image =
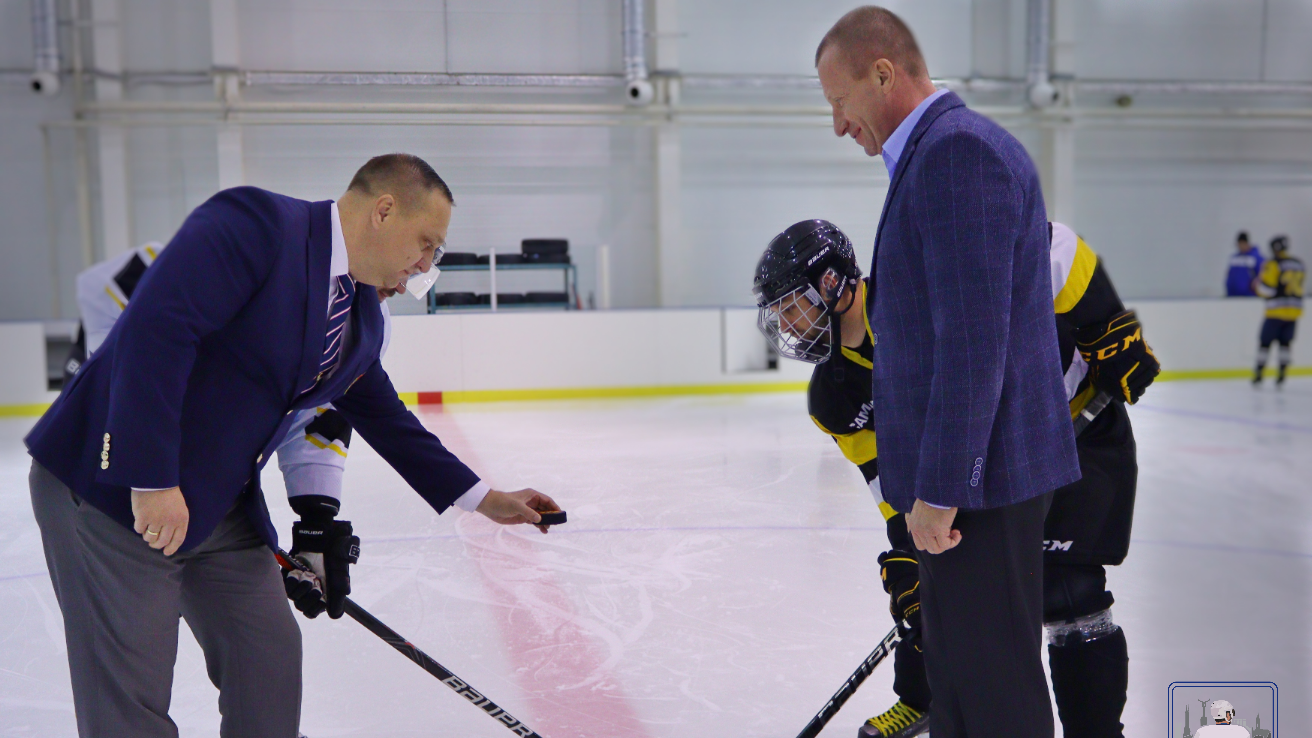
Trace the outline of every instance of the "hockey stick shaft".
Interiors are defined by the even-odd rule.
[[[1105,391],[1099,390],[1095,395],[1074,419],[1074,435],[1077,437],[1088,427],[1113,399],[1111,395]]]
[[[890,632],[862,663],[797,736],[797,738],[815,738],[881,662],[887,658],[902,639],[897,626]]]
[[[345,601],[345,613],[454,691],[517,735],[526,738],[543,738],[540,734],[525,725],[415,646],[353,601],[347,597]],[[290,556],[280,549],[274,549],[279,564],[285,570],[295,569],[307,572],[311,571],[304,563]]]

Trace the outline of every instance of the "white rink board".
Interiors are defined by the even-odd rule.
[[[503,529],[454,509],[438,518],[365,444],[357,442],[348,465],[344,511],[365,543],[353,584],[358,602],[547,738],[709,738],[794,736],[890,627],[875,558],[887,545],[882,521],[857,472],[809,422],[801,394],[626,401],[503,403],[421,409],[421,420],[493,484],[511,489],[531,485],[557,497],[571,521],[545,537],[530,529]],[[1126,628],[1131,658],[1131,693],[1125,715],[1126,735],[1161,735],[1167,683],[1178,680],[1275,681],[1283,697],[1280,716],[1291,731],[1310,725],[1312,634],[1307,617],[1312,569],[1312,421],[1312,379],[1294,378],[1282,393],[1234,382],[1169,383],[1154,387],[1132,414],[1140,449],[1140,490],[1130,559],[1109,574],[1116,620]],[[0,422],[0,683],[0,730],[15,736],[73,736],[74,730],[58,609],[48,582],[26,491],[27,459],[19,442],[32,420]],[[493,738],[509,734],[355,623],[321,618],[303,624],[306,680],[302,730],[310,736],[448,736]],[[187,738],[217,736],[218,714],[197,646],[185,635],[176,675],[173,714]],[[849,738],[861,721],[892,703],[890,668],[878,669],[823,735]],[[278,529],[286,534],[292,520],[275,471],[263,477]]]

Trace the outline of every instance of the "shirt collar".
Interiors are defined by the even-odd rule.
[[[901,157],[907,142],[913,130],[929,106],[939,98],[948,93],[948,89],[940,89],[923,100],[898,126],[881,148],[881,153],[891,182],[894,175],[898,161]]]
[[[330,205],[331,221],[331,244],[330,277],[336,277],[347,274],[349,270],[348,258],[338,206],[335,201]]]

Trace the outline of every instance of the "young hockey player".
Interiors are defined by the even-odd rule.
[[[1128,659],[1123,631],[1111,621],[1112,594],[1106,590],[1104,565],[1119,565],[1127,553],[1137,474],[1134,441],[1123,402],[1134,403],[1160,370],[1132,311],[1126,311],[1095,254],[1068,227],[1050,225],[1054,306],[1072,419],[1079,417],[1101,390],[1117,400],[1098,413],[1077,440],[1084,479],[1056,492],[1045,528],[1045,615],[1054,688],[1065,733],[1072,738],[1118,736],[1128,677]],[[885,502],[880,488],[874,420],[871,415],[873,337],[864,308],[867,288],[848,238],[832,223],[815,219],[794,224],[771,242],[758,264],[754,284],[761,329],[781,356],[817,364],[808,389],[809,413],[818,427],[834,438],[844,455],[859,467],[885,518],[892,551],[880,555],[881,575],[894,620],[912,625],[894,652],[896,705],[861,726],[862,738],[908,738],[927,731],[932,700],[919,645],[919,567],[903,514]]]
[[[1266,312],[1260,335],[1260,345],[1253,380],[1255,386],[1261,384],[1272,343],[1279,343],[1278,372],[1276,382],[1278,387],[1283,385],[1291,359],[1291,349],[1295,334],[1297,320],[1301,316],[1303,299],[1304,264],[1289,253],[1288,236],[1281,235],[1273,238],[1270,243],[1272,258],[1266,261],[1253,285],[1255,292],[1266,299]]]

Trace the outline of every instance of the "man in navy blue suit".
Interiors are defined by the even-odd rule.
[[[817,71],[839,136],[851,136],[871,156],[882,155],[891,180],[877,234],[866,305],[873,337],[873,420],[878,438],[883,495],[892,508],[907,514],[907,526],[918,550],[925,662],[933,697],[929,732],[937,738],[996,736],[1049,738],[1054,722],[1042,662],[1042,527],[1054,490],[1081,478],[1054,325],[1046,214],[1036,170],[1021,144],[999,126],[971,111],[952,92],[935,90],[912,32],[900,18],[883,8],[868,6],[849,12],[825,35],[816,52]]]
[[[185,618],[205,653],[208,673],[220,692],[221,735],[296,738],[301,698],[301,641],[270,547],[278,542],[260,488],[260,471],[284,438],[297,411],[331,403],[438,513],[454,504],[503,524],[540,523],[539,511],[559,509],[549,497],[530,489],[507,493],[493,490],[448,450],[402,404],[379,360],[384,324],[375,287],[391,288],[429,268],[446,235],[454,201],[449,188],[423,159],[395,153],[365,163],[340,200],[311,203],[248,187],[222,191],[191,213],[169,245],[142,278],[121,318],[26,439],[33,461],[29,484],[51,578],[63,615],[77,719],[80,735],[177,736],[168,712],[180,617]],[[324,551],[353,560],[356,551]]]

